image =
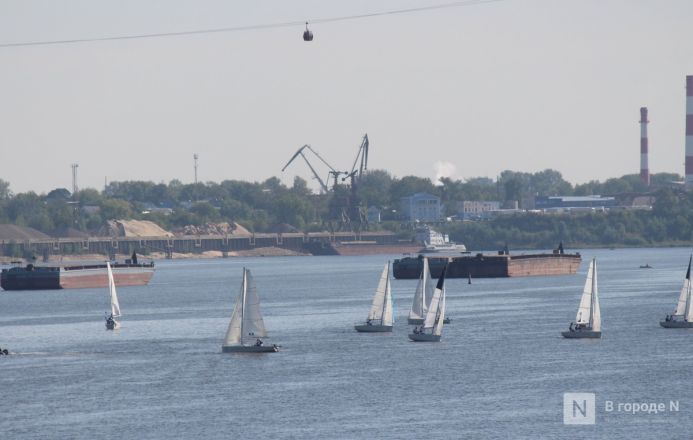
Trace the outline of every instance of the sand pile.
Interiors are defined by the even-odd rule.
[[[31,240],[50,239],[50,236],[32,228],[8,224],[0,224],[0,240]]]
[[[173,234],[165,230],[156,224],[150,221],[140,220],[109,220],[104,228],[100,231],[99,235],[103,236],[130,237],[172,237]]]

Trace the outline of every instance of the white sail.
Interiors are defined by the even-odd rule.
[[[690,280],[685,278],[680,294],[679,299],[673,314],[676,315],[684,315],[686,310],[686,304],[688,299],[689,293]]]
[[[109,262],[107,262],[107,269],[109,288],[111,312],[112,317],[121,317],[121,312],[117,295],[116,288],[112,271],[111,267]]]
[[[428,258],[423,257],[423,267],[416,290],[412,306],[409,315],[409,319],[424,319],[431,300],[434,287],[431,280]]]
[[[243,326],[244,332],[243,336],[258,337],[266,337],[267,335],[263,319],[260,313],[260,302],[254,280],[249,270],[246,269],[246,277],[248,286],[245,303],[245,311],[243,317]]]
[[[241,331],[242,311],[243,307],[242,306],[244,295],[244,291],[246,288],[245,272],[244,271],[243,280],[241,286],[241,291],[237,297],[224,341],[224,345],[236,345],[241,343]]]
[[[592,310],[591,327],[593,331],[601,331],[601,316],[598,293],[598,274],[596,260],[597,259],[593,260],[594,265],[592,283]]]
[[[592,299],[593,278],[595,261],[593,259],[590,263],[588,270],[587,276],[580,303],[576,316],[576,324],[588,324],[590,320],[590,314]]]
[[[693,259],[693,255],[689,260],[689,264],[687,272],[680,294],[678,302],[673,314],[681,316],[686,315],[690,315],[691,311],[690,303],[691,291],[691,278],[690,274],[691,266],[691,262]]]
[[[391,284],[389,277],[389,271],[388,276],[386,292],[385,299],[385,308],[383,314],[382,320],[382,324],[386,326],[390,326],[394,324],[393,303],[392,299]]]
[[[385,265],[383,270],[376,290],[373,298],[371,307],[368,316],[368,320],[379,321],[383,319],[385,309],[386,297],[386,292],[389,286],[389,263]]]
[[[424,322],[424,328],[433,328],[436,322],[436,318],[438,315],[442,291],[441,289],[436,289],[432,297]]]
[[[446,300],[445,289],[444,287],[442,290],[438,316],[433,332],[434,335],[440,336],[442,333],[445,315]]]
[[[235,304],[234,309],[223,345],[242,344],[244,338],[248,338],[252,339],[266,337],[267,333],[265,328],[263,319],[260,313],[259,303],[259,299],[253,278],[249,270],[244,268],[243,279],[240,292]]]
[[[686,311],[685,319],[689,322],[693,322],[693,314],[692,287],[690,279],[688,281],[688,289],[686,305],[685,311]]]

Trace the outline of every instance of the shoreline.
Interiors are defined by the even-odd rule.
[[[271,247],[264,247],[247,250],[228,252],[225,258],[222,251],[207,251],[199,253],[178,253],[174,252],[171,259],[175,260],[180,259],[192,259],[238,258],[259,257],[267,257],[306,256],[311,256],[311,254],[299,252],[281,248]],[[45,262],[41,259],[37,259],[35,264],[40,265],[66,261],[106,261],[108,257],[102,254],[95,254],[61,254],[51,255],[49,259]],[[147,254],[138,254],[138,259],[149,261],[149,260],[156,261],[168,260],[165,253],[161,252],[152,252]],[[29,264],[30,260],[23,258],[0,256],[0,265],[11,265],[15,262],[21,262],[21,265]],[[130,255],[122,254],[116,254],[116,260],[121,261],[130,258]]]

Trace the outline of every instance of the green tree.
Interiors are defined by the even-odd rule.
[[[393,183],[393,178],[386,170],[371,170],[360,178],[357,189],[359,197],[366,206],[375,206],[381,208],[387,207],[391,205],[390,194],[390,190]]]
[[[101,215],[104,220],[119,219],[133,219],[133,211],[130,203],[124,200],[112,199],[103,199],[100,205],[100,209]]]

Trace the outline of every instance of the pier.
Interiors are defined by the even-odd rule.
[[[225,257],[230,252],[247,250],[266,247],[275,247],[318,255],[336,255],[335,246],[344,243],[366,243],[374,245],[397,245],[401,243],[395,234],[386,232],[322,232],[318,233],[292,233],[256,234],[240,236],[228,235],[189,236],[171,237],[100,237],[78,238],[59,238],[32,240],[0,240],[0,255],[13,256],[32,254],[46,258],[51,255],[78,254],[130,255],[135,251],[139,253],[162,252],[170,259],[174,253],[200,253],[208,251],[220,251]]]

